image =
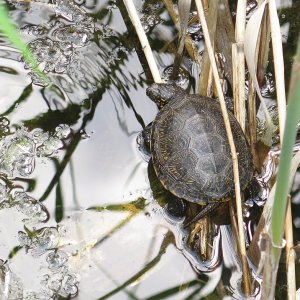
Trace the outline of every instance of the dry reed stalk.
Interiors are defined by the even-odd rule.
[[[245,53],[249,74],[251,77],[258,96],[260,100],[261,104],[260,104],[265,116],[266,124],[266,129],[264,135],[259,139],[266,145],[271,147],[274,129],[274,125],[264,99],[261,94],[260,89],[257,78],[257,71],[259,74],[261,70],[257,70],[257,59],[258,43],[261,30],[261,25],[262,19],[265,13],[266,1],[263,1],[261,4],[252,15],[247,24],[245,35],[244,47]],[[263,79],[264,73],[259,77]],[[264,53],[263,58],[265,57],[266,53]],[[267,49],[264,46],[263,49]]]
[[[204,52],[202,60],[201,70],[199,83],[198,90],[199,94],[205,96],[210,96],[211,85],[211,81],[209,81],[209,78],[211,73],[211,69],[209,57],[206,45],[204,51]],[[210,36],[212,43],[213,48],[215,43],[214,44],[217,23],[218,11],[219,0],[215,0],[210,2],[210,6],[208,10],[208,17],[207,15],[208,21],[208,27]]]
[[[204,11],[201,0],[195,0],[200,20],[203,30],[204,36],[208,51],[211,63],[212,70],[217,90],[222,112],[229,143],[231,152],[233,167],[234,178],[235,186],[235,191],[237,210],[238,221],[239,241],[238,239],[241,254],[241,258],[243,274],[243,281],[244,293],[248,296],[251,292],[249,270],[247,261],[246,252],[244,231],[242,213],[241,196],[239,176],[237,155],[232,133],[229,120],[226,106],[224,97],[214,56],[213,48],[212,47],[205,17]]]
[[[249,131],[250,143],[251,151],[253,158],[253,163],[256,170],[260,170],[260,165],[259,158],[257,154],[255,145],[257,144],[257,134],[256,113],[256,95],[255,88],[253,84],[251,77],[249,80],[248,91],[248,117]]]
[[[266,71],[268,63],[269,53],[270,48],[269,45],[270,37],[271,33],[270,30],[269,13],[267,9],[264,12],[261,23],[260,28],[260,33],[258,49],[257,66],[257,79],[259,83],[259,85],[263,84]]]
[[[235,39],[234,25],[232,19],[231,11],[229,7],[228,0],[219,0],[218,17],[217,22],[217,26],[218,30],[216,32],[216,52],[222,53],[223,67],[223,73],[229,82],[231,87],[233,86],[232,63],[232,43],[234,43]]]
[[[179,0],[178,3],[178,9],[180,25],[179,37],[179,41],[174,60],[173,67],[173,71],[171,77],[172,80],[175,80],[178,76],[182,59],[183,57],[183,53],[185,45],[185,42],[187,34],[187,30],[188,26],[190,9],[191,5],[191,0]]]
[[[265,10],[262,19],[260,27],[260,31],[258,41],[258,51],[256,51],[256,56],[255,60],[257,73],[256,74],[260,86],[264,81],[265,75],[268,62],[269,48],[270,32],[270,28],[268,20],[268,10]],[[265,157],[260,158],[257,152],[256,146],[257,144],[257,139],[256,108],[256,100],[257,96],[255,90],[255,86],[252,78],[249,75],[248,105],[248,114],[249,132],[250,142],[254,165],[256,170],[260,170]]]
[[[161,78],[155,59],[147,38],[141,23],[138,15],[136,9],[132,0],[123,0],[131,20],[135,28],[140,41],[141,45],[142,48],[146,58],[152,75],[155,82],[158,83],[162,82]]]
[[[232,202],[233,201],[229,201],[229,209],[231,225],[232,230],[234,237],[236,241],[238,240],[238,227],[236,218],[235,213],[234,206]],[[237,242],[237,248],[238,246],[239,248],[239,244]],[[238,248],[239,253],[240,251],[240,249]]]
[[[235,34],[235,43],[232,45],[233,49],[233,68],[235,75],[236,81],[233,80],[233,94],[235,101],[235,114],[244,132],[245,130],[246,110],[245,107],[245,66],[244,43],[245,32],[246,16],[246,0],[239,0],[237,7],[236,21]]]
[[[284,65],[282,45],[282,40],[279,21],[277,13],[276,5],[275,0],[269,0],[269,10],[271,30],[272,44],[274,61],[274,65],[276,85],[276,89],[278,108],[279,123],[280,135],[280,139],[282,140],[286,115],[286,103],[285,86],[284,69]]]
[[[286,250],[286,258],[287,280],[287,290],[288,300],[292,300],[296,299],[296,291],[295,270],[295,253],[293,247],[294,247],[293,236],[293,230],[291,208],[291,201],[290,196],[288,200],[287,207],[285,224],[285,228]]]
[[[198,51],[193,42],[190,36],[186,36],[185,41],[185,47],[190,57],[196,62],[200,65],[202,59],[198,53]],[[170,0],[163,0],[165,6],[178,32],[180,31],[180,26],[178,22],[178,17],[176,12],[174,8],[173,2]]]

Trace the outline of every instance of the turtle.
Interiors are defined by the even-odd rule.
[[[146,93],[149,98],[157,104],[159,111],[153,121],[145,131],[148,138],[151,157],[155,172],[163,187],[177,197],[204,207],[186,226],[190,225],[216,209],[222,202],[227,201],[234,196],[235,188],[231,153],[220,105],[217,99],[189,94],[183,89],[175,84],[155,83],[147,88]],[[232,113],[228,111],[229,119],[237,152],[241,190],[245,189],[252,179],[254,170],[250,148],[242,128]]]

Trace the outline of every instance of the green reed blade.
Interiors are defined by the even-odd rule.
[[[49,82],[49,80],[44,72],[41,71],[38,67],[38,63],[26,45],[22,40],[15,26],[12,22],[10,18],[7,10],[3,1],[1,0],[0,1],[0,32],[2,32],[8,39],[22,54],[24,59],[28,65],[30,65],[34,73],[40,77],[42,81]]]
[[[289,97],[287,109],[287,114],[280,159],[277,180],[277,184],[275,194],[274,204],[272,212],[272,218],[271,222],[272,232],[272,238],[274,245],[280,246],[283,235],[286,209],[286,204],[289,191],[289,177],[291,166],[293,148],[297,132],[297,124],[300,119],[300,39],[298,40],[298,46],[293,68],[292,81],[289,93]],[[279,251],[275,251],[276,254]]]

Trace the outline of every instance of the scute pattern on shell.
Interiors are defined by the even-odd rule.
[[[192,95],[185,95],[170,102],[163,107],[156,117],[152,125],[151,138],[151,149],[154,167],[158,177],[166,189],[178,197],[204,205],[209,202],[220,201],[234,193],[234,179],[230,148],[219,103],[213,99]],[[242,190],[247,186],[253,175],[253,169],[251,153],[242,129],[232,113],[228,112],[238,157],[240,180]]]

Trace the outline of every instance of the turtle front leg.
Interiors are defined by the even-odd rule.
[[[142,155],[145,161],[149,161],[149,160],[151,156],[151,147],[150,143],[151,139],[151,128],[152,123],[150,123],[140,132],[137,138],[137,142],[138,148]]]

